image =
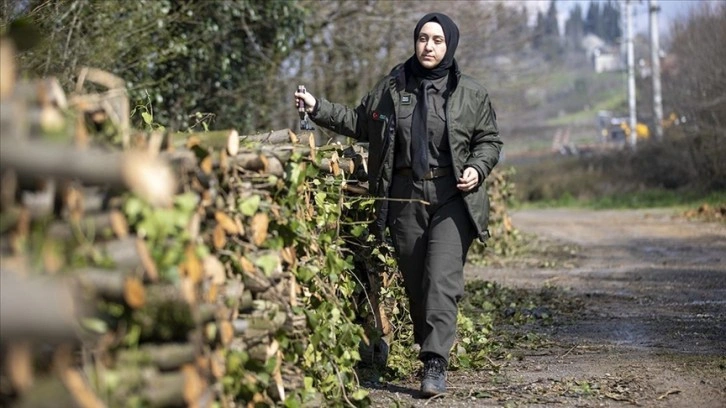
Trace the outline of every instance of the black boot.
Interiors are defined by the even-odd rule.
[[[432,397],[446,392],[446,375],[447,363],[445,359],[439,356],[428,356],[424,359],[423,378],[421,384],[421,392],[424,397]]]

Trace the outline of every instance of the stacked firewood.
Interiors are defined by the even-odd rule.
[[[288,129],[241,137],[235,130],[198,133],[134,132],[128,124],[128,103],[121,79],[93,68],[81,70],[75,92],[67,98],[55,79],[16,82],[11,58],[2,58],[0,193],[1,317],[0,322],[2,371],[0,377],[0,402],[21,406],[211,406],[240,406],[239,384],[253,392],[244,398],[250,404],[273,405],[285,400],[291,391],[306,388],[303,370],[285,354],[280,338],[304,350],[311,328],[299,308],[299,296],[311,296],[297,281],[293,272],[301,258],[299,247],[268,244],[282,241],[272,226],[286,223],[275,195],[283,187],[292,161],[303,171],[308,164],[330,175],[348,175],[340,188],[348,194],[365,194],[365,150],[315,146],[313,134],[298,135]],[[86,81],[106,90],[95,93],[83,92]],[[240,368],[257,364],[259,372],[240,372]],[[2,41],[2,54],[11,53],[9,43]]]

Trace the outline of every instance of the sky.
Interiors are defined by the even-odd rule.
[[[693,7],[697,7],[706,3],[725,3],[726,0],[658,0],[661,10],[659,21],[660,30],[662,35],[667,34],[670,30],[672,22],[678,19],[687,17]],[[634,0],[634,20],[633,25],[635,33],[647,33],[649,21],[648,18],[648,0]],[[564,21],[568,18],[570,10],[577,4],[581,5],[583,16],[585,16],[589,7],[590,0],[556,0],[556,6],[558,11],[561,29],[564,25]],[[530,18],[536,18],[537,11],[540,10],[545,13],[549,6],[551,0],[518,0],[531,10]],[[605,4],[606,0],[596,0]]]

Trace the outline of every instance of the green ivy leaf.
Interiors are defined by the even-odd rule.
[[[262,256],[261,256],[254,260],[254,264],[262,269],[264,274],[270,277],[275,270],[280,264],[280,260],[278,254],[267,254]]]
[[[253,195],[245,200],[239,204],[239,209],[242,214],[249,217],[254,215],[257,211],[259,207],[262,198],[258,195]]]

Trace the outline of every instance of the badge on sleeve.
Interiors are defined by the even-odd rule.
[[[412,99],[410,94],[402,94],[401,97],[400,101],[402,105],[409,105],[412,103]]]

